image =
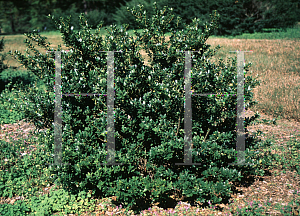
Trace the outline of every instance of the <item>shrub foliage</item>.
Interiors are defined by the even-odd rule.
[[[60,44],[55,51],[61,51],[62,65],[62,93],[105,93],[107,89],[107,53],[98,51],[124,51],[114,53],[115,105],[114,109],[115,127],[115,158],[117,163],[123,163],[123,165],[100,165],[106,161],[106,135],[107,99],[104,95],[90,96],[62,96],[62,162],[72,164],[68,166],[54,166],[50,168],[57,181],[72,193],[92,190],[94,195],[98,197],[117,196],[117,201],[128,207],[142,207],[144,203],[156,202],[167,203],[171,194],[175,192],[202,203],[219,203],[229,198],[233,190],[231,183],[241,179],[243,173],[257,173],[258,169],[246,166],[233,166],[228,164],[235,162],[236,152],[236,110],[237,100],[236,96],[192,96],[192,102],[193,162],[202,164],[178,166],[174,163],[183,163],[184,155],[184,87],[185,53],[176,51],[200,51],[192,53],[192,86],[196,93],[226,93],[233,94],[237,92],[237,71],[236,58],[231,58],[225,63],[221,58],[217,64],[210,60],[220,47],[212,49],[205,42],[217,27],[219,16],[215,11],[211,18],[211,22],[204,24],[205,29],[201,34],[198,25],[201,20],[195,19],[181,31],[175,32],[168,23],[174,18],[171,9],[158,10],[154,2],[155,13],[151,18],[147,18],[147,13],[140,4],[137,11],[135,7],[130,11],[136,16],[136,20],[144,31],[140,34],[136,32],[136,40],[126,32],[128,25],[122,30],[114,25],[107,29],[108,35],[103,39],[100,33],[101,24],[95,34],[91,34],[89,26],[84,15],[80,15],[80,31],[71,30],[70,18],[57,20],[50,16],[60,31],[69,52],[62,51]],[[50,132],[54,133],[54,108],[55,52],[44,54],[38,52],[29,40],[24,41],[36,55],[23,55],[16,50],[14,54],[24,66],[45,82],[45,89],[31,88],[24,96],[24,101],[31,101],[29,105],[18,108],[26,114],[26,118],[38,127],[48,127]],[[245,80],[245,101],[246,109],[254,105],[252,89],[260,83],[248,75]],[[256,168],[259,164],[250,150],[257,147],[257,142],[246,140],[246,163],[253,163]],[[26,36],[48,50],[51,44],[46,42],[46,37],[42,37],[35,31]],[[54,151],[54,136],[46,136],[49,150],[48,156]],[[139,53],[139,49],[145,49],[150,58],[150,65],[145,65],[144,60]],[[165,32],[172,32],[169,49],[164,37]],[[257,116],[245,120],[245,126],[249,125]],[[243,67],[247,73],[250,67],[250,63]]]

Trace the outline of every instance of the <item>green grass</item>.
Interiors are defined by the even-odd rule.
[[[251,33],[245,33],[241,35],[232,37],[233,36],[227,37],[218,37],[212,36],[209,38],[219,38],[238,39],[284,39],[289,40],[296,39],[300,39],[300,25],[299,25],[294,28],[290,28],[285,31],[284,31],[280,29],[265,29],[263,30],[270,31],[272,32],[258,33],[249,34]]]

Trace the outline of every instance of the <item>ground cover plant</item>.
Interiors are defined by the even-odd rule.
[[[64,211],[65,213],[70,209],[78,213],[81,211],[87,211],[92,210],[96,206],[92,203],[86,203],[91,200],[89,200],[89,194],[84,195],[84,193],[79,194],[77,198],[79,202],[73,201],[75,198],[71,196],[68,199],[63,197],[68,197],[67,193],[63,190],[60,189],[55,192],[50,193],[50,196],[41,196],[37,199],[33,197],[29,203],[23,204],[27,202],[18,201],[13,205],[4,205],[3,209],[8,212],[7,208],[9,210],[15,209],[15,212],[20,212],[26,209],[29,211],[29,206],[33,210],[41,214],[51,214],[51,212],[59,211],[57,212],[63,211],[63,206],[67,206]],[[22,183],[25,184],[24,182],[28,182],[28,191],[22,191],[23,194],[27,194],[27,198],[33,193],[29,189],[29,185],[36,185],[37,181],[37,178],[33,178],[42,174],[40,168],[44,166],[40,161],[34,159],[35,167],[30,167],[33,169],[25,169],[26,167],[22,170],[28,170],[28,177],[27,181],[23,179]],[[266,161],[263,157],[258,158],[263,160],[259,164],[260,167],[267,167],[268,161],[272,161],[272,157],[278,161],[278,165],[281,162],[276,155],[271,157],[265,152]],[[252,209],[248,207],[241,210],[240,214],[243,215],[247,213],[247,210],[251,215],[251,212],[257,211],[257,207],[255,210],[255,204],[258,208],[260,210],[259,204],[254,203]],[[6,152],[10,152],[16,157],[11,157],[11,159],[18,157],[14,152],[18,149],[18,143],[13,143],[17,146],[16,148],[12,147],[13,148]],[[31,160],[36,156],[41,159],[40,155],[44,155],[41,149],[41,153],[35,152],[33,156],[29,155],[28,156]],[[46,180],[45,178],[38,182],[43,183],[39,186],[47,185],[46,181],[51,182],[51,178]],[[297,157],[297,156],[292,159],[294,168],[295,168],[298,161]],[[297,144],[295,141],[294,145],[296,146],[291,149],[291,153],[296,153],[297,149]],[[12,183],[8,180],[6,183],[7,188],[12,187]],[[25,154],[25,159],[20,160],[20,164],[21,163],[28,161]],[[265,145],[269,147],[270,142],[265,142],[260,145]],[[44,173],[44,176],[50,176],[49,170],[48,172]],[[36,176],[30,176],[29,172],[30,173],[37,173]],[[45,140],[40,139],[39,143],[45,143]],[[20,147],[26,147],[26,144],[21,143]],[[181,213],[186,214],[189,210],[186,211],[182,210]],[[284,209],[283,212],[289,213],[288,209]],[[2,149],[12,148],[9,145]],[[90,209],[83,208],[88,205]],[[16,166],[20,166],[16,160]],[[49,133],[46,135],[50,137],[51,133]],[[36,183],[30,180],[35,179]],[[236,213],[239,211],[231,210]],[[9,193],[9,190],[6,190],[6,193]],[[36,190],[41,189],[37,187]],[[17,186],[21,184],[21,181],[20,184],[16,184]],[[79,208],[81,210],[75,210]],[[208,202],[212,204],[209,200]],[[270,149],[267,151],[271,151]],[[14,179],[18,179],[17,177]],[[177,212],[177,214],[181,214]],[[289,210],[292,211],[292,209]],[[176,213],[173,214],[176,215]]]

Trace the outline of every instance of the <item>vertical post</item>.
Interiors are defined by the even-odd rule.
[[[238,162],[237,164],[233,163],[229,163],[229,165],[245,165],[245,141],[244,118],[244,75],[243,71],[244,67],[243,65],[244,61],[244,52],[254,52],[252,51],[236,51],[238,55],[236,60],[238,60],[237,65],[238,72],[237,79],[238,86],[237,87],[237,150]],[[191,100],[191,82],[190,78],[191,76],[190,72],[191,66],[191,56],[190,52],[194,51],[184,51],[186,55],[185,64],[185,111],[184,122],[185,132],[184,159],[184,163],[175,163],[175,165],[201,165],[201,163],[192,163],[192,123]],[[219,95],[217,94],[197,94],[201,96],[212,95]],[[231,93],[226,95],[232,95]]]
[[[62,113],[61,100],[62,96],[61,89],[61,51],[55,51],[55,85],[54,89],[55,93],[55,100],[54,123],[54,165],[60,166],[58,165],[63,165],[62,162]],[[53,165],[53,164],[45,164],[48,165]],[[69,164],[63,164],[66,165],[71,165]]]
[[[114,132],[115,134],[114,125],[114,98],[115,94],[114,89],[114,51],[108,51],[107,64],[108,73],[107,78],[107,130],[107,158],[106,156],[107,163],[100,163],[103,165],[123,165],[123,163],[115,163],[115,141]]]
[[[62,146],[62,141],[63,140],[59,139],[62,135],[62,116],[61,97],[61,87],[60,89],[61,83],[61,52],[57,51],[55,53],[55,103],[54,122],[55,122],[54,127],[54,147],[55,149],[54,154],[54,158],[55,164],[61,164],[62,162],[62,150],[61,152]]]
[[[201,165],[201,163],[193,163],[192,160],[192,120],[191,99],[191,71],[190,73],[191,67],[191,53],[189,53],[194,51],[184,51],[185,53],[185,70],[184,74],[185,82],[185,92],[184,117],[184,129],[185,133],[184,140],[184,163],[175,163],[175,165]]]
[[[254,52],[252,51],[229,51],[232,52],[237,52],[237,146],[236,144],[237,150],[237,163],[229,163],[229,165],[245,165],[245,136],[244,119],[245,117],[244,112],[245,108],[244,103],[244,63],[245,63],[244,56],[244,52]]]
[[[102,163],[102,165],[123,165],[123,163],[115,163],[115,149],[114,126],[114,95],[115,97],[114,88],[114,53],[119,51],[108,51],[107,63],[108,69],[107,84],[107,105],[108,109],[107,118],[107,148],[108,146],[107,153],[108,151],[107,158],[107,163]],[[67,96],[73,96],[78,95],[74,93],[72,94],[61,94],[61,51],[55,51],[55,96],[54,127],[54,144],[55,152],[54,157],[55,165],[62,165],[62,112],[61,101],[62,95]],[[91,96],[96,94],[83,93],[82,95]],[[54,165],[50,164],[46,163],[46,165]],[[72,165],[67,163],[66,165]]]

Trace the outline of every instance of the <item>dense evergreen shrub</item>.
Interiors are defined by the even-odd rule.
[[[56,51],[61,51],[62,65],[62,93],[92,93],[105,94],[107,90],[107,53],[98,51],[124,51],[114,53],[115,105],[115,158],[117,163],[124,163],[116,166],[99,164],[106,162],[106,125],[107,109],[105,96],[62,96],[62,147],[63,163],[70,163],[70,166],[54,166],[50,167],[56,181],[73,193],[92,190],[94,196],[101,197],[117,196],[117,201],[127,207],[137,207],[136,212],[146,204],[159,201],[162,205],[168,203],[172,192],[203,203],[219,203],[228,200],[234,188],[231,183],[241,179],[244,174],[262,174],[263,170],[259,165],[258,156],[251,150],[259,148],[259,143],[246,140],[246,163],[253,163],[253,167],[227,165],[235,161],[236,151],[236,110],[237,100],[236,96],[192,96],[193,162],[203,164],[178,166],[174,163],[183,163],[184,155],[184,83],[185,53],[175,50],[198,51],[192,54],[192,85],[196,93],[215,93],[219,92],[233,94],[237,92],[237,58],[230,58],[226,63],[221,58],[218,63],[213,63],[211,59],[219,47],[212,49],[205,42],[217,26],[219,15],[215,12],[211,17],[211,21],[204,24],[205,28],[202,34],[198,27],[200,20],[196,19],[182,31],[173,31],[168,24],[174,17],[171,9],[158,10],[155,3],[155,14],[149,19],[142,5],[138,11],[134,8],[131,12],[137,16],[136,20],[144,31],[140,34],[136,32],[136,40],[126,32],[128,25],[122,30],[113,25],[107,30],[108,34],[104,40],[100,34],[100,25],[96,34],[91,34],[89,26],[84,15],[80,15],[80,31],[71,30],[70,19],[61,18],[59,23],[55,18],[51,17],[62,34],[69,52],[63,51],[59,45]],[[19,51],[11,52],[29,70],[38,76],[46,85],[45,89],[32,88],[25,95],[24,101],[30,101],[34,106],[18,108],[27,114],[27,118],[37,126],[47,126],[53,134],[54,107],[55,53],[40,54],[27,39],[26,44],[35,52],[35,56],[22,55]],[[260,83],[248,75],[245,79],[245,104],[246,110],[254,105],[252,89]],[[50,43],[46,43],[46,37],[42,37],[35,31],[26,36],[48,50]],[[53,157],[54,137],[45,135],[44,141],[52,151],[44,156]],[[150,66],[146,66],[138,51],[143,48],[150,57]],[[172,34],[169,41],[171,45],[169,49],[163,35],[171,30]],[[256,119],[257,115],[245,120],[245,127]],[[251,65],[249,62],[244,68],[247,74]]]

